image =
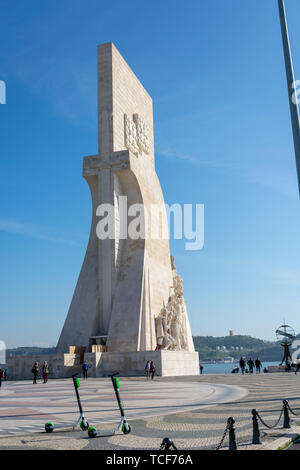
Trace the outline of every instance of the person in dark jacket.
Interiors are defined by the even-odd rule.
[[[155,371],[155,365],[153,361],[151,361],[150,366],[150,371],[152,381],[154,379]]]
[[[32,367],[33,379],[33,384],[37,384],[37,380],[39,369],[39,365],[37,360],[34,364],[33,369]]]
[[[257,358],[255,361],[256,373],[260,373],[261,371],[262,364],[260,360]]]
[[[83,374],[83,376],[86,380],[88,377],[88,368],[89,366],[87,362],[85,361],[82,366]]]
[[[247,363],[249,367],[249,373],[253,374],[251,373],[253,373],[254,363],[252,359],[250,358],[248,362]]]
[[[244,357],[241,357],[239,363],[241,370],[241,371],[244,376],[245,370],[245,362],[243,358]]]

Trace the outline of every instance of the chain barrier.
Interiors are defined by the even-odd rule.
[[[284,410],[284,406],[282,406],[281,412],[279,418],[275,424],[271,426],[272,425],[269,425],[265,422],[257,411],[256,410],[257,416],[258,418],[263,425],[269,429],[273,429],[273,428],[277,427],[282,417]]]
[[[291,428],[290,421],[289,412],[295,416],[300,416],[300,413],[296,413],[290,406],[288,400],[283,400],[283,403],[278,420],[272,425],[266,423],[264,419],[261,416],[259,412],[255,409],[252,410],[253,435],[252,440],[252,444],[256,445],[261,444],[260,435],[259,425],[259,421],[264,426],[269,429],[273,429],[277,427],[281,420],[283,415],[284,419],[283,424],[283,429]],[[236,450],[237,448],[235,432],[235,426],[234,428],[235,421],[232,417],[228,418],[226,427],[222,437],[219,444],[214,450],[220,450],[227,435],[227,432],[229,435],[229,450]],[[262,411],[261,413],[268,412],[266,411]]]
[[[224,441],[230,426],[229,419],[227,422],[227,425],[224,432],[220,442],[216,449],[214,449],[218,451],[221,447]]]
[[[287,405],[288,409],[291,413],[292,414],[297,417],[298,416],[300,416],[300,413],[295,413],[293,409],[291,409],[291,408],[288,402],[287,401]]]
[[[228,432],[229,434],[229,450],[236,450],[237,448],[235,432],[234,423],[235,425],[235,420],[231,417],[229,417],[227,421],[227,425],[222,437],[222,438],[219,444],[215,450],[217,450],[218,451],[221,447],[224,441],[227,434]]]

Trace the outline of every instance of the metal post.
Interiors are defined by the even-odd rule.
[[[292,58],[287,24],[285,7],[284,0],[278,0],[279,11],[283,44],[284,55],[288,90],[290,110],[292,125],[294,145],[298,180],[298,188],[300,194],[300,122],[298,104],[298,100],[296,95],[295,84],[295,79]]]
[[[288,402],[287,400],[283,400],[284,414],[284,422],[283,427],[284,429],[288,429],[291,428],[290,421],[288,406]]]
[[[228,417],[228,421],[229,429],[228,427],[229,435],[229,450],[233,451],[238,449],[237,448],[236,438],[235,431],[235,426],[234,428],[235,421],[231,416],[229,419]]]
[[[82,405],[81,402],[78,389],[76,382],[76,378],[78,375],[79,374],[75,374],[71,377],[73,378],[73,383],[75,390],[77,400],[79,409],[80,415],[83,415]]]
[[[252,412],[253,418],[252,416],[253,426],[253,433],[252,444],[255,445],[261,444],[260,435],[260,433],[258,421],[258,414],[256,409],[253,409]]]

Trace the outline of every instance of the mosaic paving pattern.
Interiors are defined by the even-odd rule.
[[[49,436],[39,431],[47,419],[70,427],[77,417],[72,384],[67,380],[54,381],[45,386],[41,384],[36,386],[24,382],[4,384],[5,388],[1,390],[0,415],[0,425],[1,429],[0,448],[91,449],[158,449],[163,438],[168,437],[172,438],[179,449],[212,449],[217,446],[225,428],[228,417],[233,416],[236,421],[237,442],[240,449],[248,449],[252,438],[251,410],[255,407],[269,424],[275,423],[279,415],[283,399],[288,399],[292,408],[300,414],[300,377],[293,374],[279,374],[239,376],[229,375],[209,375],[200,377],[171,379],[159,378],[155,381],[147,383],[144,379],[121,379],[121,395],[126,411],[126,415],[132,426],[132,433],[128,435],[118,434],[113,435],[111,431],[115,428],[119,416],[110,382],[106,379],[89,379],[80,389],[87,417],[101,432],[98,438],[90,439],[82,431],[56,432]],[[284,434],[281,423],[275,430],[269,431],[261,426],[262,439],[265,444]],[[296,425],[300,423],[300,418],[292,418],[292,424]],[[229,442],[225,439],[223,449],[227,448]],[[10,432],[12,437],[3,437]],[[254,446],[258,450],[262,446]]]

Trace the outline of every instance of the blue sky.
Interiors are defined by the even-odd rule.
[[[32,345],[55,345],[66,315],[84,256],[90,228],[91,204],[88,186],[81,176],[82,157],[97,152],[97,76],[96,45],[110,41],[114,42],[154,100],[156,166],[167,203],[203,203],[205,207],[205,247],[197,253],[185,251],[185,241],[170,242],[178,269],[184,280],[185,294],[193,335],[227,335],[229,331],[275,340],[275,330],[285,319],[300,334],[300,210],[277,5],[276,0],[189,0],[140,1],[63,0],[48,2],[38,0],[0,1],[0,78],[7,84],[7,105],[0,105],[0,321],[0,336],[9,346]],[[286,0],[296,79],[300,79],[300,46],[298,24],[300,5],[298,0]]]

